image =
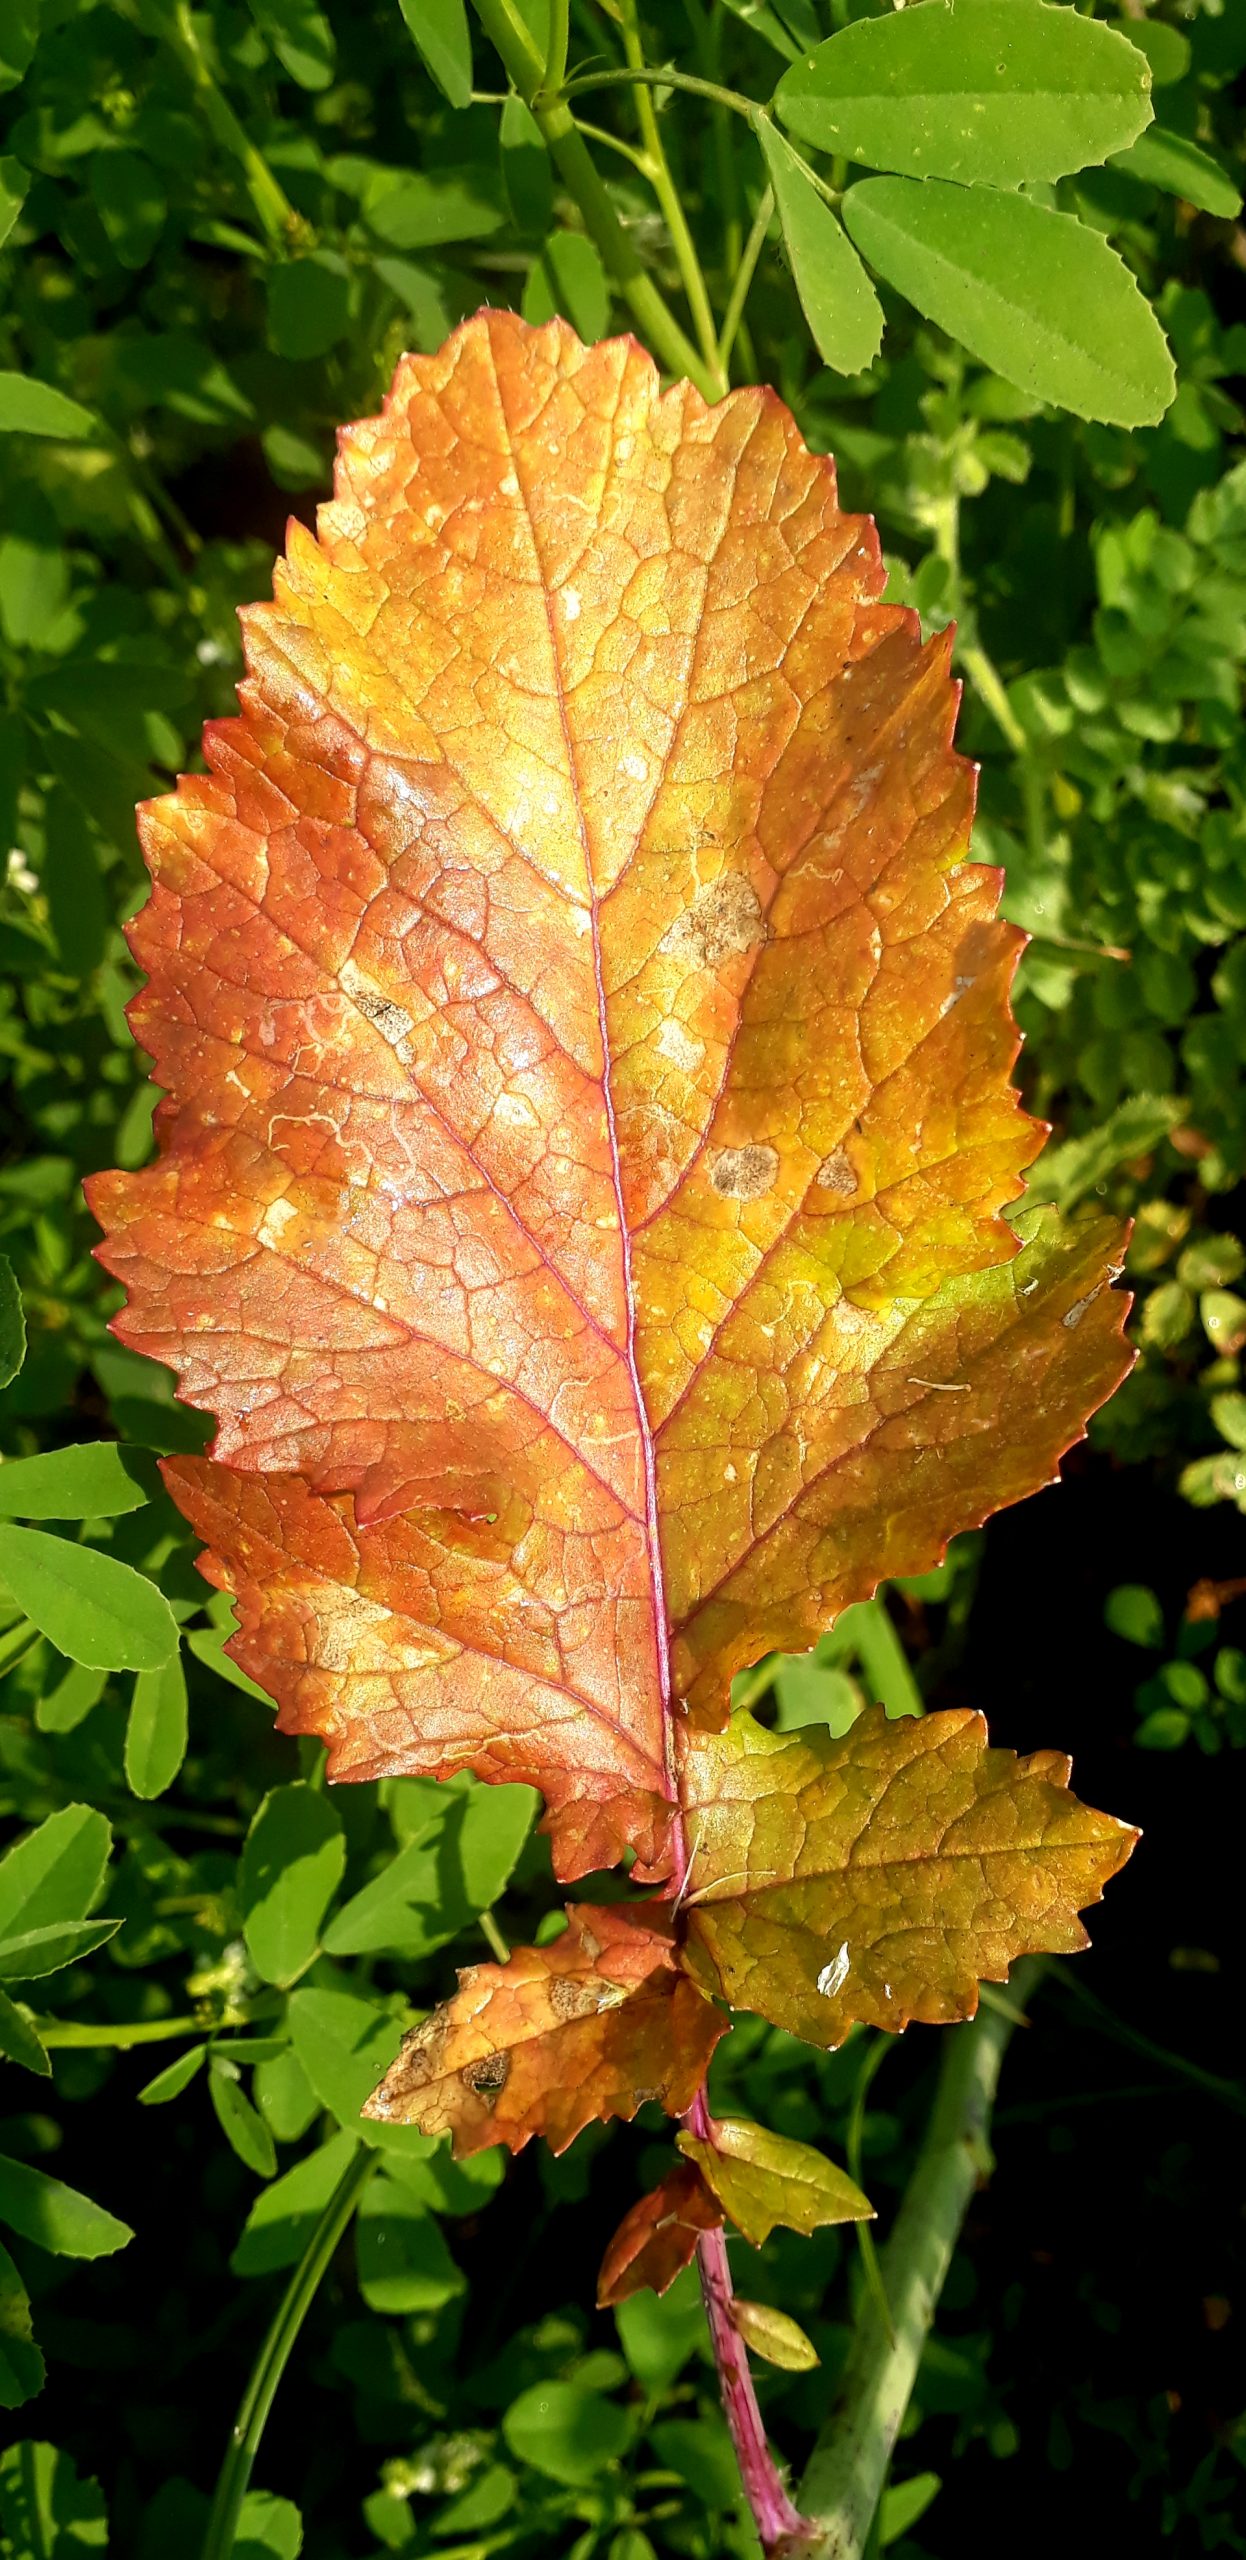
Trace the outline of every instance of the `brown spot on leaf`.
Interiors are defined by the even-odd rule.
[[[751,882],[737,872],[725,872],[701,891],[692,904],[672,923],[658,948],[685,956],[698,966],[716,969],[729,954],[751,950],[766,941],[768,930],[762,918],[760,900]]]
[[[741,1148],[724,1150],[716,1159],[709,1174],[712,1187],[722,1196],[749,1200],[762,1196],[772,1188],[778,1173],[779,1159],[775,1149],[767,1145],[751,1145]]]
[[[579,1980],[567,1975],[553,1975],[549,1985],[550,2005],[556,2017],[565,2022],[596,2013],[604,2006],[599,1989],[594,1983]]]
[[[465,2066],[460,2074],[464,2085],[477,2096],[489,2098],[499,2095],[506,2085],[510,2073],[511,2059],[508,2053],[500,2051],[485,2055]]]

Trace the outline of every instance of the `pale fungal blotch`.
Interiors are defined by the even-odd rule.
[[[773,1147],[763,1144],[725,1150],[715,1159],[710,1172],[710,1184],[721,1196],[749,1200],[763,1196],[773,1187],[779,1168],[779,1156]]]
[[[655,1043],[657,1051],[685,1072],[691,1075],[701,1063],[705,1055],[704,1044],[687,1033],[681,1024],[673,1019],[668,1019],[657,1036]]]
[[[846,1197],[855,1193],[858,1187],[857,1175],[845,1147],[841,1143],[823,1162],[814,1178],[816,1186]]]
[[[759,898],[753,884],[739,873],[726,871],[706,887],[668,929],[658,946],[661,951],[687,957],[697,965],[715,969],[729,954],[748,952],[768,939]]]

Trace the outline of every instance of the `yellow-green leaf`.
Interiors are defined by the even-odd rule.
[[[734,2325],[751,2353],[784,2370],[799,2372],[814,2369],[820,2361],[817,2351],[806,2333],[794,2319],[770,2305],[758,2303],[736,2296],[733,2305]]]
[[[680,2151],[695,2165],[731,2220],[753,2245],[761,2246],[778,2223],[809,2236],[818,2226],[873,2218],[874,2207],[851,2179],[811,2147],[741,2119],[716,2120],[707,2140],[683,2130],[677,2138]]]

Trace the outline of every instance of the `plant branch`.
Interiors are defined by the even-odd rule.
[[[709,401],[720,396],[717,376],[688,337],[642,263],[617,214],[568,104],[566,90],[552,97],[544,89],[544,62],[511,0],[473,0],[476,12],[519,95],[527,102],[553,158],[611,278],[652,352],[671,373],[687,376]]]
[[[46,2048],[127,2050],[142,2045],[180,2038],[202,2040],[272,2014],[272,2004],[262,2003],[258,2011],[249,2009],[245,2014],[214,2026],[195,2016],[182,2016],[130,2023],[98,2024],[37,2017],[32,2022]]]
[[[220,2471],[202,2552],[202,2560],[231,2560],[239,2518],[268,2414],[307,2311],[377,2162],[377,2152],[360,2144],[320,2215],[286,2289],[252,2369]]]
[[[565,83],[569,37],[569,0],[551,0],[549,15],[549,31],[543,71],[542,90],[549,95],[557,94]]]
[[[1010,704],[1005,687],[992,661],[978,642],[967,642],[960,645],[958,651],[960,662],[984,705],[1014,753],[1024,760],[1029,750],[1027,737]]]
[[[254,210],[271,244],[285,249],[310,236],[309,226],[289,200],[219,86],[204,51],[188,0],[177,0],[162,21],[162,34],[182,65],[195,92],[206,123],[224,149],[236,159],[242,169]]]
[[[880,2262],[891,2330],[871,2297],[862,2303],[847,2367],[801,2484],[801,2504],[817,2526],[807,2560],[862,2560],[890,2461],[954,2249],[973,2193],[991,2166],[987,2135],[1003,2057],[1015,2024],[1000,2008],[983,2006],[973,2023],[948,2030],[935,2101],[925,2139]],[[1031,1959],[1015,1968],[1010,1991],[1022,2009],[1043,1968]]]
[[[875,2036],[858,2077],[846,2131],[844,2155],[848,2175],[859,2188],[862,2183],[862,2149],[868,2092],[882,2063],[894,2045],[894,2038],[881,2032]],[[888,2338],[894,2345],[894,2333],[874,2235],[866,2221],[857,2221],[853,2228],[865,2277]]]
[[[726,390],[712,310],[698,253],[666,154],[649,84],[641,78],[635,88],[635,105],[642,141],[651,166],[651,180],[668,229],[704,364],[716,378],[719,396]],[[622,34],[628,63],[635,72],[644,74],[645,66],[635,0],[620,0]]]
[[[707,97],[751,120],[760,111],[755,101],[719,83],[667,67],[657,70],[630,67],[606,72],[590,72],[566,82],[562,94],[566,99],[597,88],[628,85],[680,90]]]
[[[734,2291],[722,2227],[703,2233],[697,2243],[698,2270],[724,2411],[734,2447],[744,2490],[766,2557],[783,2552],[795,2556],[808,2547],[808,2528],[788,2495],[769,2448],[744,2345],[733,2317]],[[711,2122],[704,2090],[700,2091],[685,2121],[701,2140],[710,2136]]]

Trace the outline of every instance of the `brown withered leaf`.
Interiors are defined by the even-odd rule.
[[[726,2214],[751,2244],[761,2247],[777,2223],[808,2236],[821,2225],[874,2218],[874,2207],[851,2178],[810,2146],[742,2119],[712,2119],[707,2138],[683,2129],[677,2137],[678,2149],[695,2165]]]
[[[325,1734],[334,1776],[474,1767],[545,1791],[560,1873],[635,1852],[648,1877],[680,1873],[672,1703],[721,1725],[732,1673],[771,1647],[798,1649],[883,1576],[930,1562],[951,1533],[1043,1482],[1125,1369],[1108,1231],[1046,1243],[1042,1286],[1021,1277],[1007,1211],[1041,1138],[1010,1087],[1016,1037],[1007,994],[1020,936],[994,921],[998,876],[968,861],[972,771],[953,751],[948,635],[922,646],[916,615],[879,601],[885,578],[873,525],[840,511],[833,472],[769,391],[739,391],[711,408],[625,339],[586,350],[564,325],[483,312],[432,355],[404,358],[381,416],[343,433],[333,502],[292,535],[271,603],[246,614],[241,717],[208,726],[206,767],[142,816],[154,892],[131,934],[148,982],[131,1016],[162,1088],[156,1164],[92,1183],[106,1264],[127,1289],[122,1338],[178,1369],[181,1395],[217,1417],[213,1464],[169,1470],[244,1618],[241,1654],[293,1728]]]
[[[645,2288],[662,2295],[692,2259],[701,2233],[721,2226],[723,2212],[694,2162],[682,2161],[628,2211],[606,2250],[600,2271],[597,2294],[598,2308],[612,2307]]]
[[[722,1736],[688,1736],[684,1780],[695,1855],[685,1910],[690,1964],[708,1988],[815,2044],[835,2047],[855,2021],[895,2031],[915,2019],[939,2024],[974,2014],[979,1980],[1001,1981],[1022,1952],[1070,1953],[1087,1943],[1077,1912],[1096,1899],[1129,1855],[1138,1835],[1125,1824],[1084,1806],[1068,1789],[1069,1761],[1050,1750],[1024,1759],[988,1745],[982,1717],[962,1710],[894,1721],[872,1708],[837,1740],[821,1727],[774,1734],[740,1713]]]
[[[483,1964],[461,1970],[457,1992],[411,2033],[363,2113],[376,2121],[413,2123],[430,2135],[449,2134],[460,2158],[500,2141],[516,2151],[537,2133],[560,2153],[590,2121],[617,2116],[629,2118],[649,2099],[678,2115],[689,2107],[704,2078],[712,2050],[729,2023],[678,1967],[668,1911],[659,1905],[579,1905],[570,1907],[566,1932],[546,1946],[517,1949],[505,1965]]]

